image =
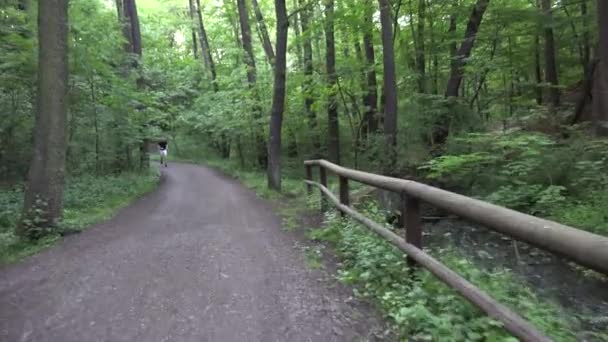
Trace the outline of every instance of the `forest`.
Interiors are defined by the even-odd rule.
[[[111,215],[114,209],[153,189],[158,178],[155,164],[150,163],[156,140],[168,139],[171,160],[221,164],[225,168],[265,177],[264,191],[289,193],[302,191],[303,160],[322,158],[355,169],[412,179],[606,236],[608,232],[608,1],[594,0],[69,0],[0,0],[0,254],[2,261],[16,260],[54,242],[61,236]],[[370,247],[368,239],[351,232],[352,245],[342,245],[344,254],[356,254],[355,245]],[[438,339],[454,326],[425,326]],[[416,313],[392,314],[387,314],[399,324]],[[484,328],[467,326],[466,331],[486,331],[493,323],[475,321]],[[591,330],[608,329],[604,320]]]

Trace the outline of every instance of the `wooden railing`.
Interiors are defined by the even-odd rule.
[[[310,195],[313,186],[318,187],[325,198],[321,203],[323,211],[329,202],[343,214],[349,216],[384,238],[407,254],[408,263],[424,267],[486,313],[504,324],[505,329],[518,338],[525,341],[550,341],[550,338],[544,335],[519,315],[497,301],[450,269],[422,251],[422,225],[420,215],[420,203],[424,202],[467,220],[481,224],[490,229],[556,254],[601,273],[608,275],[608,238],[505,208],[413,181],[378,175],[346,168],[324,160],[311,160],[305,162],[307,187]],[[401,224],[405,229],[405,239],[359,213],[349,206],[349,179],[378,188],[399,193],[401,200]],[[339,176],[339,199],[327,187],[327,170]],[[313,166],[319,166],[320,182],[313,182]]]

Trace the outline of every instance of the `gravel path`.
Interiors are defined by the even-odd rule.
[[[311,270],[307,266],[295,236],[281,230],[281,219],[274,214],[271,205],[237,182],[211,169],[192,165],[174,163],[165,168],[159,189],[120,212],[117,216],[80,234],[65,238],[62,243],[23,262],[0,269],[0,341],[245,341],[370,341],[382,324],[373,310],[351,298],[349,293],[322,270]]]

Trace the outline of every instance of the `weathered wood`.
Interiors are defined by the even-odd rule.
[[[409,196],[404,192],[402,192],[401,197],[402,217],[401,221],[402,225],[405,229],[405,240],[409,243],[422,250],[422,225],[420,211],[420,201],[416,198]],[[415,261],[410,257],[408,255],[408,265],[411,267],[415,265]]]
[[[326,170],[324,167],[320,167],[319,169],[320,179],[320,183],[325,187],[327,187],[327,177]],[[321,193],[321,211],[324,212],[327,210],[327,203],[323,195]]]
[[[312,166],[310,165],[306,165],[305,169],[306,173],[306,180],[312,181]],[[309,184],[307,184],[307,194],[310,196],[312,193],[312,186]]]
[[[339,185],[340,203],[347,206],[350,205],[349,196],[349,189],[348,178],[340,176],[339,179]],[[342,212],[342,216],[345,216],[344,212],[343,214]]]
[[[333,205],[340,210],[368,228],[375,233],[383,237],[437,277],[439,279],[457,291],[465,298],[478,307],[490,316],[496,319],[504,324],[504,328],[514,336],[524,341],[551,341],[551,339],[541,333],[533,326],[517,314],[505,306],[496,301],[487,294],[415,246],[407,242],[402,238],[392,232],[347,206],[340,204],[340,201],[324,186],[318,183],[310,181],[306,181],[306,183],[318,187]]]
[[[604,274],[608,274],[608,238],[595,234],[543,219],[437,188],[413,181],[372,174],[342,167],[324,160],[305,161],[305,165],[318,165],[336,174],[365,184],[400,193],[404,191],[407,195],[417,198],[438,208],[460,217],[483,225],[495,231],[565,257],[582,265]]]

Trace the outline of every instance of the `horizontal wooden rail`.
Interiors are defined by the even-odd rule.
[[[532,325],[507,307],[496,301],[484,292],[415,246],[406,242],[404,239],[373,221],[346,205],[341,204],[339,200],[327,188],[320,184],[312,181],[306,181],[306,184],[318,187],[331,204],[332,204],[343,213],[351,217],[385,239],[405,253],[417,263],[431,272],[438,278],[461,294],[465,298],[478,307],[490,316],[503,323],[506,330],[516,337],[524,341],[551,341],[551,339],[540,332]]]
[[[346,168],[324,160],[312,160],[304,162],[308,169],[313,166],[320,166],[323,171],[328,170],[340,176],[379,188],[405,194],[430,204],[467,220],[481,224],[492,230],[509,236],[515,239],[526,242],[548,251],[555,253],[601,273],[608,275],[608,238],[602,236],[536,217],[451,192],[409,180],[378,175]]]

